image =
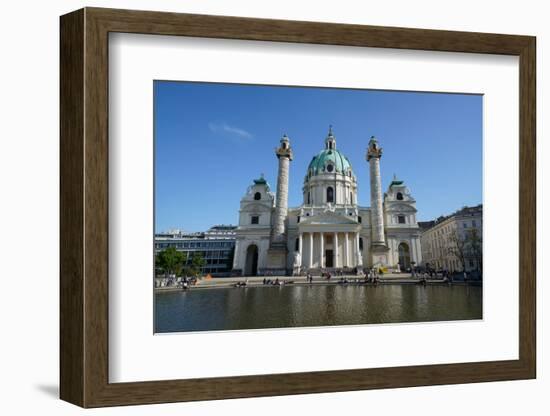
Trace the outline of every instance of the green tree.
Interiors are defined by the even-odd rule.
[[[482,259],[482,238],[477,228],[472,228],[467,236],[467,240],[469,247],[471,256],[476,260],[478,271],[482,272],[482,266],[483,268]]]
[[[177,276],[181,276],[183,268],[187,260],[187,256],[186,253],[178,252],[174,247],[170,247],[157,253],[155,260],[155,264],[157,268],[161,270],[165,274],[176,274]]]
[[[467,244],[466,240],[461,234],[458,229],[454,229],[450,235],[449,238],[451,245],[449,249],[449,253],[455,256],[459,261],[462,267],[462,271],[466,271],[466,266]]]
[[[188,273],[193,276],[198,276],[201,272],[202,268],[206,265],[206,261],[203,257],[202,253],[200,252],[194,252],[192,255],[190,264],[187,268],[187,273]]]

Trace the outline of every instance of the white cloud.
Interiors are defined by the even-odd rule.
[[[253,139],[254,135],[244,129],[234,126],[229,125],[225,122],[219,123],[211,122],[207,125],[211,131],[215,133],[225,133],[230,136],[235,138],[235,137],[240,139],[249,140]]]

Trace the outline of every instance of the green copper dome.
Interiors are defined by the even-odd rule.
[[[339,173],[345,175],[349,174],[352,170],[351,164],[346,156],[345,156],[336,149],[325,149],[312,159],[308,167],[308,175],[313,176],[326,173]],[[332,168],[328,166],[332,164]]]
[[[308,170],[306,174],[306,181],[312,176],[323,174],[332,174],[337,173],[348,176],[354,177],[351,164],[346,156],[336,149],[336,140],[332,130],[332,126],[330,126],[328,135],[325,140],[325,149],[323,150],[317,155],[313,157],[308,167]]]

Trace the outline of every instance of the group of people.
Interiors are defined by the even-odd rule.
[[[343,271],[336,271],[336,276],[340,277],[336,283],[342,284],[351,283],[372,283],[377,284],[380,280],[380,273],[374,268],[366,271],[359,277],[355,278],[351,278],[345,277]],[[330,282],[333,276],[330,271],[321,271],[321,277],[325,279]],[[311,272],[307,272],[306,277],[306,283],[313,283],[313,276]]]
[[[182,288],[182,289],[186,290],[189,289],[190,286],[195,284],[196,283],[196,279],[191,279],[185,276],[180,280],[180,282],[179,283]]]
[[[192,285],[196,283],[196,278],[170,276],[163,279],[158,279],[154,282],[156,287],[171,287],[187,289]]]
[[[322,277],[326,278],[327,282],[328,280],[329,282],[332,277],[332,274],[329,272],[331,271],[321,272]]]
[[[425,285],[428,279],[436,279],[440,277],[442,278],[444,282],[451,283],[453,282],[453,278],[451,273],[446,269],[443,269],[439,271],[437,271],[434,269],[428,268],[422,273],[419,281],[420,283]]]
[[[275,280],[264,278],[262,282],[264,285],[268,285],[281,286],[285,284],[289,284],[294,282],[293,281],[289,281],[279,280],[278,276]]]
[[[377,268],[373,267],[374,268],[367,269],[364,273],[364,279],[366,283],[371,283],[375,284],[379,283],[381,275],[383,274],[383,272]]]

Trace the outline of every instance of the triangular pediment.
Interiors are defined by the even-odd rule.
[[[408,204],[402,203],[394,203],[390,204],[387,204],[385,211],[388,212],[410,212],[412,213],[417,212],[416,208]]]
[[[247,203],[242,203],[241,206],[241,212],[261,212],[270,211],[272,207],[268,203],[264,202],[264,203],[253,201],[255,202]]]

